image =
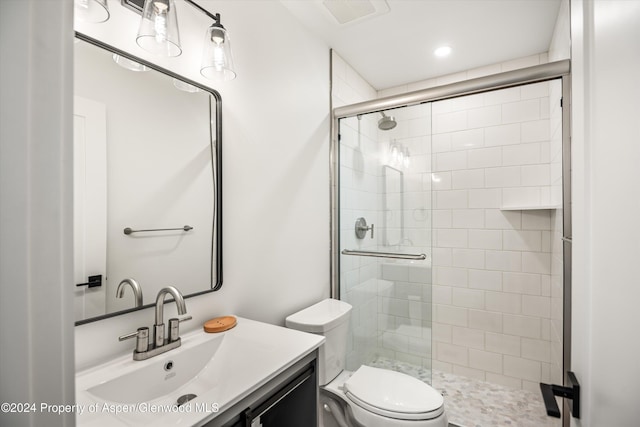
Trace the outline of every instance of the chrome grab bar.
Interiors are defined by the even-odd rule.
[[[154,229],[134,230],[129,227],[125,228],[123,231],[125,235],[129,235],[133,233],[141,232],[145,232],[166,231],[171,231],[178,230],[189,231],[193,229],[193,227],[188,225],[186,225],[180,228],[174,228]]]
[[[421,260],[425,260],[426,256],[424,253],[420,254],[413,254],[395,253],[385,252],[369,251],[351,250],[345,249],[340,252],[344,255],[348,255],[363,256],[374,257],[389,258],[398,259]]]

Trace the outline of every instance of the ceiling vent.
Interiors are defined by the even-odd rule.
[[[389,6],[385,0],[323,0],[323,5],[330,13],[340,25],[348,24],[365,18],[369,18],[389,11]]]

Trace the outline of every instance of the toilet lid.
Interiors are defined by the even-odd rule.
[[[400,419],[428,419],[438,416],[444,403],[443,396],[427,384],[417,379],[402,373],[362,365],[344,384],[344,389],[347,396],[355,403],[375,413]]]

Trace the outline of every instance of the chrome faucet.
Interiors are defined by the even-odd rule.
[[[116,291],[116,298],[124,298],[125,285],[129,285],[131,287],[134,294],[135,302],[135,307],[142,307],[143,301],[142,288],[136,280],[132,278],[126,278],[120,282]]]
[[[169,336],[165,339],[165,327],[163,317],[163,308],[166,295],[171,293],[176,303],[179,315],[186,314],[186,306],[182,295],[173,285],[160,290],[157,296],[156,301],[154,332],[153,340],[149,343],[149,327],[140,327],[136,332],[130,333],[119,337],[120,341],[136,337],[136,347],[133,352],[133,360],[145,360],[178,347],[181,345],[181,339],[179,335],[179,322],[190,320],[192,317],[188,316],[181,319],[175,318],[169,319]]]

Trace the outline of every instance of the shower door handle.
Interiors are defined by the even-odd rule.
[[[358,239],[362,239],[366,237],[366,235],[367,231],[371,230],[371,236],[372,240],[374,237],[374,224],[369,225],[368,227],[364,217],[361,217],[356,220],[355,225],[355,232],[356,236]]]
[[[559,418],[562,416],[557,402],[554,396],[559,396],[570,400],[569,405],[570,412],[574,418],[580,418],[580,385],[574,373],[568,370],[567,377],[568,386],[563,386],[552,384],[539,383],[547,415],[552,417]]]

